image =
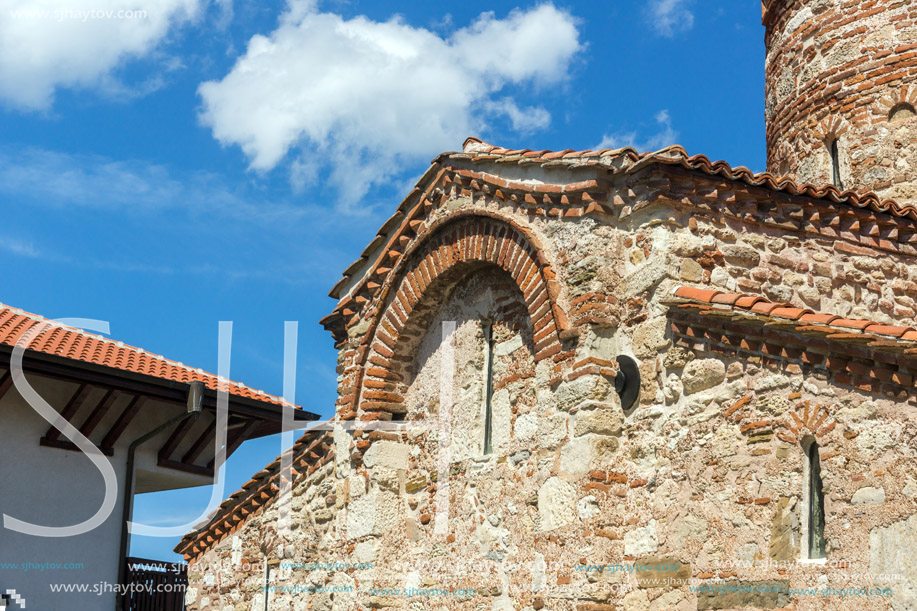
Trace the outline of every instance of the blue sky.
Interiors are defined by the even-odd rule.
[[[231,377],[271,393],[282,394],[283,321],[299,321],[297,403],[323,416],[332,415],[335,392],[335,354],[330,336],[317,323],[334,305],[327,292],[392,212],[437,152],[459,149],[467,135],[506,147],[558,150],[632,145],[644,151],[678,143],[689,151],[761,171],[765,165],[763,110],[763,37],[759,3],[686,0],[542,3],[309,1],[99,0],[86,4],[37,0],[3,1],[0,19],[0,269],[4,270],[0,302],[51,317],[81,317],[108,320],[114,338],[216,372],[218,320],[234,321]],[[163,526],[192,520],[207,505],[208,488],[139,496],[134,518]],[[247,442],[228,462],[226,492],[232,492],[281,452],[279,437]],[[133,555],[171,560],[175,539],[134,538]],[[58,10],[146,10],[146,18],[53,15]],[[21,10],[51,10],[47,18],[12,13]]]

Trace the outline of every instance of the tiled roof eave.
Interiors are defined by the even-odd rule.
[[[227,536],[235,532],[247,523],[248,519],[258,514],[276,500],[280,490],[281,466],[281,455],[256,474],[238,490],[223,501],[208,520],[200,527],[184,535],[173,551],[184,555],[187,560],[192,560],[219,544]],[[310,430],[303,434],[285,454],[289,453],[294,487],[300,481],[331,461],[334,453],[333,434],[329,431]],[[229,528],[223,529],[228,522]]]
[[[184,364],[118,341],[59,323],[19,309],[0,304],[0,348],[5,352],[12,352],[14,346],[28,334],[27,354],[78,368],[89,368],[118,377],[141,380],[167,387],[186,387],[192,381],[202,381],[212,392],[225,384],[233,401],[276,407],[290,405],[284,399]]]
[[[682,146],[673,145],[654,152],[639,153],[633,148],[576,151],[568,152],[559,158],[551,157],[552,152],[547,151],[536,157],[526,157],[527,162],[533,162],[543,165],[550,163],[552,167],[574,167],[600,160],[610,164],[614,159],[620,162],[617,168],[608,168],[614,171],[619,169],[628,174],[634,174],[653,165],[676,165],[692,171],[742,182],[749,185],[806,197],[829,200],[833,203],[845,202],[859,208],[868,207],[874,211],[917,220],[917,208],[908,204],[900,204],[892,200],[883,200],[875,193],[850,190],[839,191],[834,185],[816,185],[809,183],[798,183],[786,176],[781,177],[765,172],[755,173],[743,166],[732,166],[724,161],[712,161],[703,154],[689,155]],[[451,159],[487,160],[519,158],[518,151],[502,149],[481,143],[471,154],[467,152],[442,154],[434,161],[441,163]],[[505,151],[493,154],[492,150]]]
[[[391,244],[396,234],[389,235],[391,228],[400,223],[411,208],[424,200],[443,174],[467,175],[474,184],[485,185],[490,193],[520,201],[565,194],[585,190],[602,200],[609,189],[614,176],[621,174],[632,175],[653,167],[679,168],[687,172],[718,178],[789,195],[844,204],[917,222],[917,210],[914,206],[881,199],[872,192],[839,191],[832,185],[798,184],[788,177],[776,177],[767,172],[755,173],[742,166],[733,167],[724,161],[711,162],[705,155],[689,155],[682,147],[675,145],[654,152],[640,153],[631,148],[573,151],[537,151],[496,147],[475,138],[468,138],[462,151],[443,153],[435,158],[431,166],[357,261],[348,268],[328,295],[338,299],[334,311],[320,321],[339,340],[345,337],[345,320],[360,308],[353,301],[364,289],[369,277],[379,266],[382,253],[393,252],[382,244]],[[548,183],[504,179],[496,172],[488,172],[486,165],[504,163],[571,168],[590,166],[605,169],[604,173],[594,180],[571,183]],[[369,271],[357,278],[361,268]],[[596,208],[608,211],[600,202]],[[482,165],[469,171],[469,165]]]
[[[690,317],[695,325],[718,332],[724,324],[738,323],[748,329],[759,329],[763,337],[772,335],[803,346],[816,340],[823,342],[825,346],[836,346],[838,352],[867,349],[871,351],[886,353],[892,361],[901,362],[902,358],[908,365],[917,367],[917,329],[864,319],[853,319],[770,301],[758,296],[683,286],[677,288],[672,296],[663,302],[669,306],[669,318]],[[911,384],[902,384],[909,389]]]

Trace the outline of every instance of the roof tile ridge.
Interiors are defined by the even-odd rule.
[[[733,165],[724,160],[712,161],[708,156],[701,153],[690,155],[682,145],[672,144],[656,151],[640,152],[630,146],[613,149],[596,149],[552,151],[548,150],[538,151],[538,159],[548,160],[561,159],[585,159],[624,155],[632,157],[634,162],[625,169],[625,173],[634,173],[656,161],[666,163],[679,163],[691,170],[701,167],[710,174],[720,173],[732,179],[745,181],[758,186],[765,184],[772,189],[787,191],[792,194],[831,200],[836,203],[846,201],[862,207],[871,204],[882,212],[889,212],[901,217],[910,213],[917,221],[917,203],[901,202],[891,198],[883,199],[875,192],[863,189],[850,188],[842,190],[831,184],[799,183],[790,175],[777,175],[767,171],[755,172],[745,165]],[[485,142],[477,137],[468,137],[463,146],[464,154],[484,154],[492,152],[496,155],[520,152],[515,149],[504,149]],[[453,153],[445,153],[438,158],[447,157]]]

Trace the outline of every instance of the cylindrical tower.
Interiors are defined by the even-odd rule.
[[[869,190],[900,202],[917,202],[917,3],[913,0],[763,0],[763,22],[766,27],[765,108],[768,170],[774,174],[787,175],[802,183],[833,184],[842,189]]]

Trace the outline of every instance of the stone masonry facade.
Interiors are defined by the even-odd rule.
[[[789,175],[800,183],[829,184],[833,181],[830,143],[836,139],[839,152],[840,177],[843,188],[869,187],[882,197],[905,201],[917,199],[917,179],[912,162],[917,154],[917,124],[914,120],[917,104],[917,6],[911,0],[769,0],[765,3],[766,47],[766,109],[768,169],[777,176]]]
[[[339,348],[336,421],[347,429],[308,432],[290,451],[292,481],[283,480],[280,456],[223,503],[207,525],[185,536],[176,549],[190,561],[188,608],[197,611],[273,609],[328,610],[395,608],[500,610],[891,609],[917,609],[917,232],[917,212],[895,160],[858,158],[852,151],[885,146],[859,130],[889,129],[851,112],[841,149],[855,190],[839,190],[816,171],[809,179],[819,187],[688,155],[679,146],[641,155],[631,149],[558,152],[504,149],[470,138],[460,152],[441,154],[331,293],[339,303],[323,321]],[[771,2],[763,7],[768,40],[768,143],[793,154],[770,151],[768,160],[804,178],[820,152],[809,133],[830,103],[817,99],[805,119],[785,118],[806,110],[777,91],[783,69],[797,70],[810,38],[798,32],[830,23],[841,33],[844,14],[898,25],[914,16],[908,2]],[[809,559],[809,555],[811,445],[816,444],[823,495],[825,559]],[[875,45],[905,44],[913,27],[891,26],[894,36]],[[619,356],[633,360],[640,377],[623,375]],[[901,128],[917,134],[917,118],[899,117]],[[620,402],[629,387],[637,389],[633,406]],[[827,587],[864,594],[817,595]],[[290,515],[290,531],[280,527],[279,515]]]

